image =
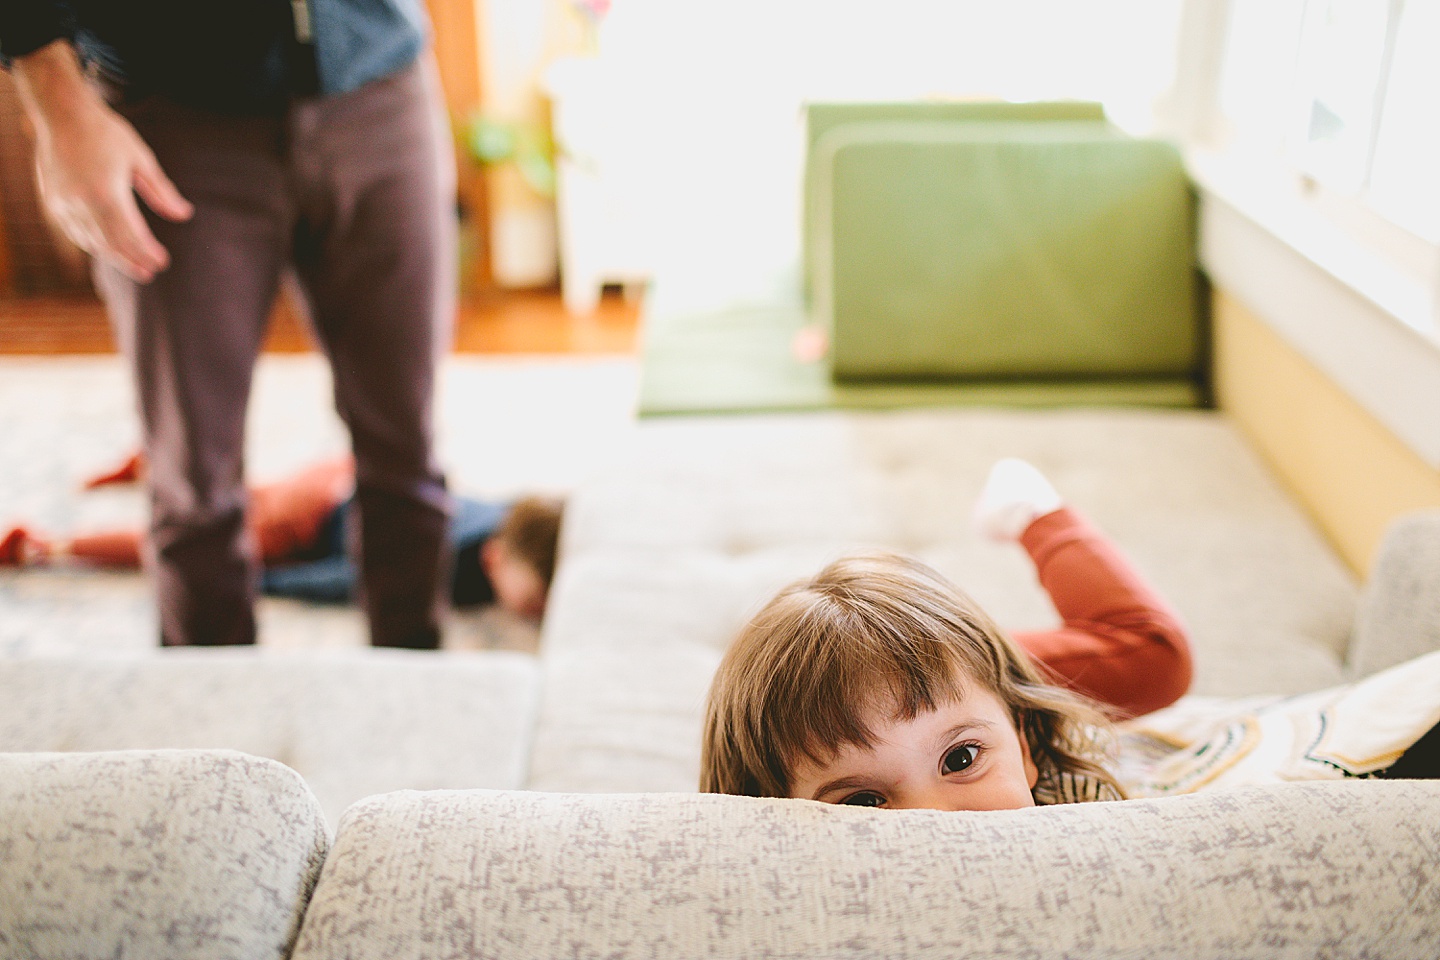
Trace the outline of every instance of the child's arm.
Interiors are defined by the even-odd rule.
[[[1019,539],[1033,560],[1040,581],[1065,623],[1057,630],[1015,633],[1015,640],[1063,684],[1116,708],[1123,716],[1137,716],[1171,704],[1188,690],[1194,669],[1185,629],[1169,605],[1144,581],[1114,545],[1075,511],[1063,507],[1033,521]]]
[[[57,556],[66,556],[98,566],[121,568],[137,568],[141,566],[141,546],[144,535],[138,530],[118,530],[102,531],[76,536],[67,542],[60,541],[57,550]]]
[[[54,566],[72,562],[105,567],[136,568],[140,567],[142,534],[136,529],[120,529],[87,534],[68,539],[48,536],[23,526],[16,526],[0,539],[0,566]]]

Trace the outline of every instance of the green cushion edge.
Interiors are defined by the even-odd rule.
[[[642,418],[667,415],[747,413],[839,409],[893,409],[923,406],[1012,406],[1016,407],[1125,406],[1180,408],[1205,406],[1205,392],[1194,382],[1186,378],[911,382],[885,381],[834,383],[827,362],[802,363],[791,355],[792,336],[806,323],[803,308],[782,305],[646,320],[642,349],[639,412]]]

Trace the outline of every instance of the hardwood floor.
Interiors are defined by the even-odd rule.
[[[0,301],[0,354],[89,354],[114,352],[115,347],[103,310],[99,304],[91,300],[47,297]]]
[[[638,346],[639,305],[612,291],[607,291],[594,315],[575,318],[566,311],[557,290],[491,292],[472,296],[462,303],[457,318],[454,353],[468,354],[634,354]],[[0,355],[101,354],[114,352],[115,346],[101,305],[89,299],[36,298],[0,300]],[[314,349],[309,332],[297,311],[282,297],[274,313],[265,346],[266,352],[293,353]]]
[[[558,291],[519,291],[472,297],[462,305],[458,319],[454,350],[458,353],[492,354],[515,353],[604,354],[635,354],[638,350],[639,302],[626,299],[617,291],[606,291],[596,312],[588,316],[575,317],[568,313],[561,302]]]

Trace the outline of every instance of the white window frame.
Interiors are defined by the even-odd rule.
[[[1276,128],[1252,127],[1258,137],[1248,142],[1232,135],[1230,120],[1221,111],[1232,8],[1262,0],[1186,0],[1177,64],[1174,106],[1163,127],[1184,144],[1189,167],[1200,193],[1200,263],[1215,284],[1237,298],[1428,465],[1440,470],[1440,283],[1440,249],[1380,217],[1354,196],[1344,196],[1301,173],[1284,151]],[[1280,8],[1276,25],[1288,28],[1292,12]],[[1254,48],[1261,68],[1268,43]]]
[[[1176,77],[1189,86],[1185,114],[1171,121],[1185,143],[1198,179],[1233,200],[1247,197],[1274,214],[1279,206],[1260,197],[1278,192],[1280,202],[1293,201],[1307,227],[1275,231],[1302,234],[1320,219],[1328,226],[1324,246],[1332,252],[1315,260],[1440,346],[1440,245],[1389,219],[1369,203],[1368,190],[1385,107],[1387,88],[1406,0],[1373,0],[1387,9],[1386,36],[1372,108],[1361,177],[1355,189],[1346,190],[1328,182],[1306,162],[1307,149],[1290,135],[1304,124],[1300,105],[1307,102],[1297,89],[1271,94],[1288,112],[1273,121],[1283,134],[1270,143],[1258,144],[1235,132],[1221,101],[1230,43],[1230,25],[1237,8],[1253,0],[1188,0]],[[1344,240],[1353,243],[1360,256],[1347,256],[1339,251]],[[1298,70],[1303,36],[1293,37]],[[1291,51],[1276,51],[1281,69]],[[1378,259],[1386,269],[1370,269]],[[1440,0],[1408,0],[1425,4]],[[1302,5],[1318,0],[1295,0]]]

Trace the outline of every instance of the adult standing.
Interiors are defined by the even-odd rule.
[[[332,371],[336,407],[350,432],[355,461],[362,600],[375,646],[438,647],[446,591],[448,495],[433,452],[432,408],[437,358],[449,341],[456,296],[453,151],[433,68],[425,55],[427,20],[417,0],[13,0],[0,8],[0,45],[36,134],[38,179],[43,203],[71,239],[94,256],[96,281],[137,386],[152,507],[148,552],[157,587],[162,644],[253,644],[257,557],[245,533],[243,463],[245,411],[264,329],[283,275],[293,273]]]

